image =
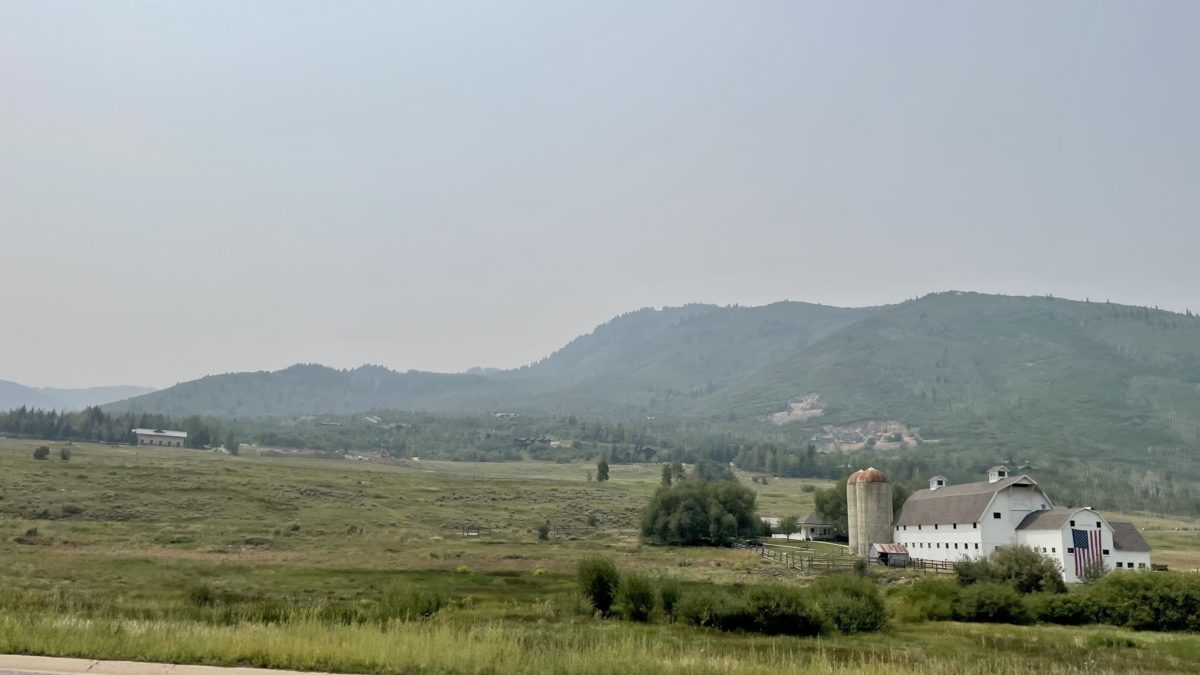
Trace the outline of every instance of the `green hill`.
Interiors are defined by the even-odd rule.
[[[1195,489],[1200,473],[1200,319],[1191,315],[1103,303],[948,292],[882,308],[847,309],[800,303],[779,303],[763,307],[689,306],[659,310],[645,309],[617,317],[535,364],[511,371],[477,370],[469,374],[398,373],[373,365],[343,372],[321,366],[296,366],[280,371],[213,376],[107,406],[110,410],[227,416],[289,416],[393,409],[460,413],[512,411],[622,420],[678,419],[689,427],[800,450],[812,441],[829,457],[846,452],[848,464],[876,463],[901,480],[917,481],[935,471],[962,481],[998,461],[1030,467],[1070,488],[1071,499],[1124,507],[1153,503],[1182,513],[1200,509]]]

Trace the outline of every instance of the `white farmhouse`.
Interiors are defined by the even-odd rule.
[[[144,446],[182,447],[186,444],[187,432],[169,430],[136,428],[131,430],[137,440],[137,445]]]
[[[932,478],[928,489],[918,491],[907,500],[893,526],[894,542],[905,546],[913,559],[955,562],[962,559],[986,557],[997,548],[1009,545],[1027,546],[1059,561],[1067,582],[1079,581],[1083,565],[1094,560],[1102,561],[1106,569],[1149,569],[1150,547],[1131,523],[1108,521],[1091,508],[1056,508],[1034,480],[1026,475],[1010,476],[1004,466],[989,468],[987,481],[951,486],[942,475]]]

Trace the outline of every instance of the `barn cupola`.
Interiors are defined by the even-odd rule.
[[[995,466],[989,469],[987,473],[989,483],[994,483],[1008,477],[1008,470],[1005,466],[999,465],[1001,466]]]
[[[935,491],[949,484],[947,480],[944,476],[938,475],[929,479],[929,488],[931,491]]]

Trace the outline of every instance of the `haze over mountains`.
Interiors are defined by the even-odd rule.
[[[399,373],[374,365],[343,371],[316,365],[298,365],[276,372],[237,373],[211,376],[106,406],[109,410],[226,416],[327,414],[390,409],[465,412],[516,411],[614,417],[690,416],[743,425],[766,425],[770,416],[809,396],[815,404],[783,429],[805,438],[828,426],[896,421],[919,430],[924,439],[1015,448],[1054,446],[1118,460],[1162,448],[1200,448],[1200,319],[1190,315],[1100,302],[948,292],[876,308],[840,308],[789,301],[756,308],[698,305],[632,312],[615,318],[535,364],[509,371],[477,369],[468,374]]]
[[[100,405],[153,392],[154,388],[127,385],[94,387],[77,389],[61,388],[39,388],[26,386],[15,382],[0,380],[0,410],[9,410],[23,406],[47,410],[71,411],[78,410],[91,406]]]

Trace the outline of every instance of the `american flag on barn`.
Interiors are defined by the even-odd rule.
[[[1077,577],[1082,577],[1085,569],[1092,565],[1103,563],[1101,530],[1087,530],[1071,529],[1074,549],[1075,573]]]

